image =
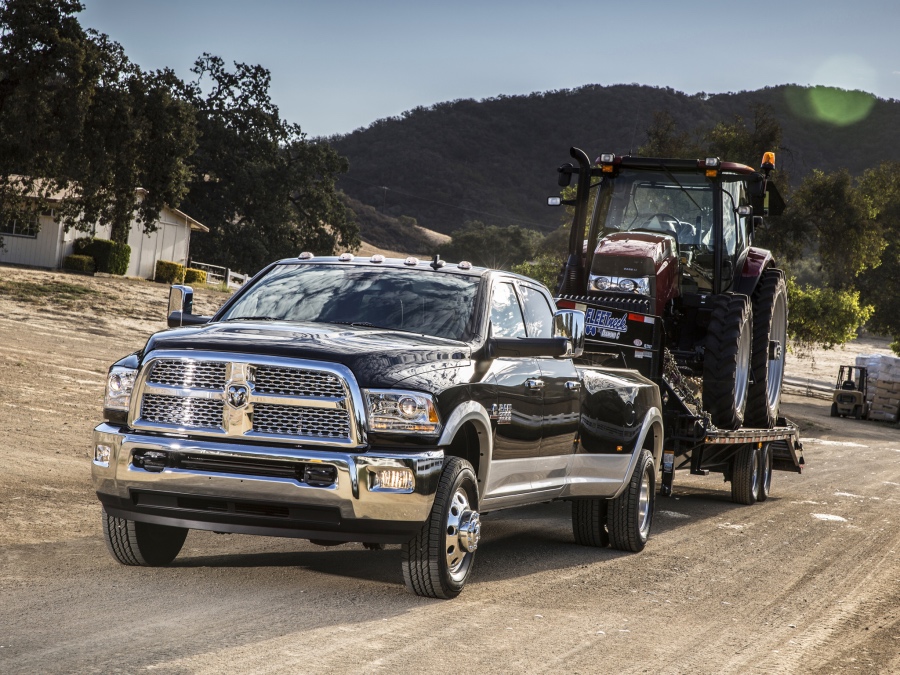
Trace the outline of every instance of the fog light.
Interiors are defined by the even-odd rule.
[[[371,484],[371,490],[376,491],[387,491],[410,492],[413,490],[415,482],[413,473],[409,468],[370,468]]]
[[[110,446],[103,444],[99,444],[95,446],[94,457],[94,463],[104,466],[109,466],[112,449]]]

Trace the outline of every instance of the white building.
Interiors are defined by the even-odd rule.
[[[155,267],[158,260],[172,261],[187,266],[189,258],[191,232],[209,232],[208,228],[179,210],[165,206],[159,214],[156,231],[148,235],[144,234],[142,225],[133,219],[128,241],[132,251],[126,275],[151,279],[155,276]],[[40,228],[32,224],[12,223],[0,223],[0,237],[3,247],[0,251],[0,262],[52,269],[61,268],[65,257],[72,254],[74,240],[91,234],[71,229],[67,232],[55,219],[52,211],[39,217]],[[110,227],[95,227],[95,237],[110,239]]]

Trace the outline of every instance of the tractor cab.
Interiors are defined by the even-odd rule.
[[[831,408],[831,417],[839,417],[852,416],[859,420],[868,418],[869,406],[867,399],[867,370],[864,366],[846,366],[840,366],[833,396],[833,402]]]

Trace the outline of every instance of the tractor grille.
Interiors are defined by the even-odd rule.
[[[150,360],[136,383],[134,397],[139,402],[135,418],[128,421],[137,430],[186,433],[191,435],[342,446],[360,446],[364,441],[355,412],[362,400],[352,374],[344,366],[282,358],[191,352],[165,352]]]

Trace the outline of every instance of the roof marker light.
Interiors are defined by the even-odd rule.
[[[298,259],[303,260],[310,260],[314,258],[314,254],[308,251],[303,251],[298,257]]]
[[[416,266],[420,263],[419,262],[418,258],[412,256],[408,256],[405,260],[403,264],[409,266]]]
[[[352,253],[346,252],[340,255],[338,259],[342,262],[348,262],[353,260],[355,256]]]
[[[604,164],[610,164],[614,162],[615,158],[615,154],[611,153],[602,153],[599,158],[599,163]]]
[[[381,254],[375,254],[370,257],[370,262],[375,263],[383,263],[385,260],[385,256]]]
[[[468,261],[460,261],[457,265],[458,269],[466,270],[470,270],[472,268],[472,264]]]
[[[720,165],[720,159],[717,157],[707,157],[704,161],[705,166],[709,168],[718,168]]]

